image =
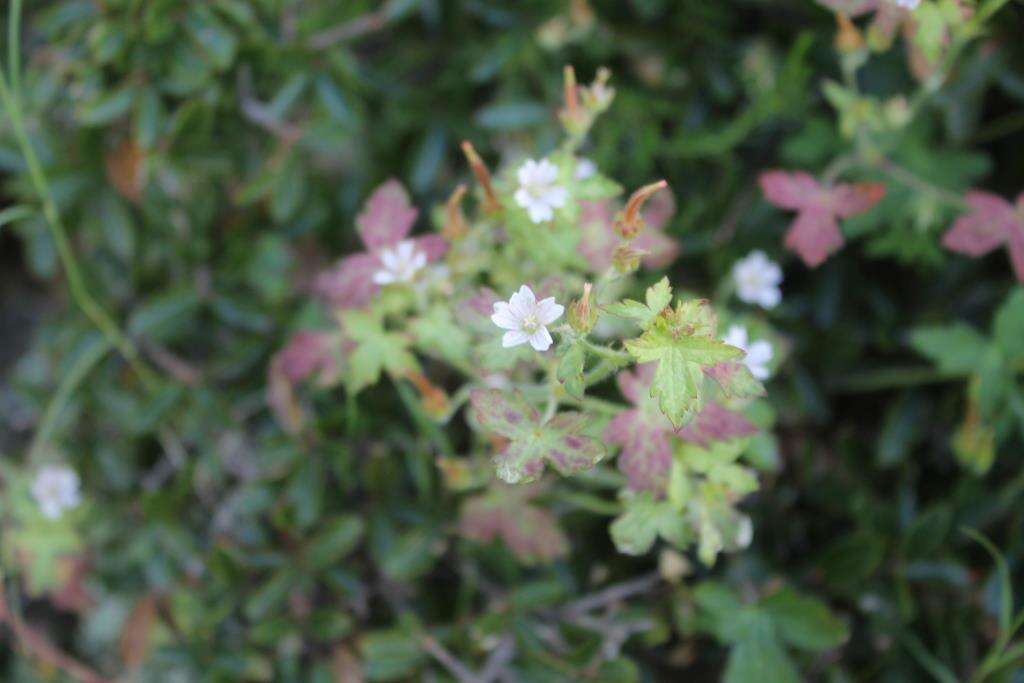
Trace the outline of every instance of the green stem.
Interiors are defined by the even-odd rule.
[[[98,339],[78,356],[67,373],[63,377],[55,393],[49,402],[43,417],[35,433],[29,451],[29,460],[34,461],[40,454],[42,449],[50,440],[60,415],[73,393],[95,365],[107,354],[111,347],[105,339]]]
[[[618,363],[621,365],[626,365],[633,362],[633,357],[629,352],[616,350],[609,347],[595,344],[584,338],[580,338],[579,342],[590,352],[604,359]]]
[[[85,315],[130,364],[147,388],[153,388],[156,384],[156,376],[144,365],[134,344],[120,331],[119,327],[88,291],[51,191],[48,181],[25,128],[18,91],[21,79],[17,74],[19,63],[20,0],[11,2],[9,18],[9,63],[11,86],[0,69],[0,96],[27,167],[32,184],[42,204],[43,212],[52,235],[68,281],[68,285],[72,298]]]

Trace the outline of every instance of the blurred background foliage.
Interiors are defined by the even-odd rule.
[[[449,1],[65,0],[29,3],[22,32],[24,120],[92,293],[120,322],[160,380],[143,385],[69,300],[59,255],[7,117],[0,124],[0,169],[6,206],[26,208],[0,230],[0,443],[7,644],[0,658],[4,681],[104,677],[159,681],[481,680],[510,666],[519,680],[758,680],[902,681],[967,679],[989,651],[1023,553],[1020,412],[1010,412],[997,455],[954,433],[965,417],[966,374],[934,372],[911,343],[910,330],[962,321],[985,333],[1014,283],[1003,254],[972,262],[943,252],[938,239],[955,214],[928,194],[892,186],[880,209],[845,226],[852,245],[813,271],[779,248],[787,217],[761,200],[755,177],[768,167],[821,169],[847,144],[822,82],[841,79],[833,13],[809,0]],[[340,391],[315,396],[317,423],[301,440],[287,437],[265,405],[266,367],[288,334],[320,316],[309,292],[311,274],[357,246],[352,217],[372,186],[399,176],[421,207],[435,204],[469,176],[457,144],[470,139],[492,165],[517,150],[552,147],[564,64],[573,64],[585,81],[601,64],[611,67],[618,96],[585,149],[601,169],[628,187],[666,177],[681,208],[667,229],[685,245],[672,280],[707,292],[751,248],[762,248],[785,262],[784,304],[774,322],[792,344],[792,356],[769,389],[778,410],[781,468],[748,503],[756,532],[752,548],[706,571],[678,557],[646,558],[616,556],[593,502],[539,495],[560,515],[573,548],[569,558],[546,566],[520,566],[504,547],[454,540],[458,509],[441,488],[426,429],[388,385],[351,400]],[[964,51],[950,81],[914,120],[893,152],[907,168],[952,193],[979,186],[1012,198],[1024,187],[1024,5],[1009,3],[987,34]],[[25,484],[35,462],[65,459],[81,474],[86,502],[60,525],[34,527]],[[915,85],[899,42],[861,70],[863,90],[886,98]],[[962,525],[991,537],[1009,566],[1008,580]],[[1020,384],[1003,372],[1002,405],[1020,405]]]

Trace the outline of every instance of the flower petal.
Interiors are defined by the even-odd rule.
[[[491,319],[494,324],[501,328],[509,330],[515,330],[520,328],[520,319],[515,316],[511,310],[509,304],[505,302],[495,302],[493,305],[493,312]]]
[[[502,346],[506,348],[513,347],[527,342],[531,340],[531,336],[527,333],[520,330],[510,330],[503,335],[502,340]]]
[[[537,307],[537,314],[538,320],[543,326],[551,323],[558,319],[564,312],[564,306],[557,304],[554,297],[549,297],[538,302]]]
[[[553,342],[552,338],[546,327],[540,326],[529,339],[531,346],[538,351],[545,351],[549,349]]]

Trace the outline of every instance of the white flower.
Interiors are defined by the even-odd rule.
[[[761,380],[767,379],[771,374],[768,365],[773,357],[773,349],[769,341],[763,340],[749,341],[747,329],[740,325],[731,325],[723,339],[726,344],[739,348],[747,353],[742,361],[747,367],[755,378]]]
[[[392,247],[382,249],[379,256],[382,268],[373,273],[372,279],[375,284],[382,285],[400,282],[411,282],[415,276],[427,263],[427,257],[425,253],[417,248],[414,240],[402,240]]]
[[[575,173],[575,178],[578,180],[585,180],[594,176],[597,172],[597,164],[588,158],[578,158]]]
[[[737,549],[743,549],[748,547],[752,541],[754,529],[750,517],[744,515],[740,515],[737,525],[734,540]]]
[[[539,162],[529,159],[518,169],[517,174],[520,185],[514,196],[516,203],[527,210],[531,221],[538,223],[550,220],[554,217],[554,209],[563,207],[568,199],[568,193],[566,189],[555,184],[559,168],[545,158]]]
[[[538,302],[532,290],[526,285],[522,285],[518,291],[512,295],[508,302],[495,302],[491,319],[497,326],[508,331],[503,335],[502,345],[507,348],[529,342],[536,351],[545,351],[552,345],[552,338],[546,326],[560,317],[564,311],[564,307],[556,303],[552,296]]]
[[[920,4],[920,0],[892,0],[896,5],[909,11],[915,10]]]
[[[738,261],[734,265],[732,273],[737,289],[737,294],[740,299],[747,303],[757,304],[766,309],[774,308],[781,300],[781,293],[779,286],[782,280],[782,271],[778,264],[772,261],[760,250],[755,250],[746,257]]]
[[[65,466],[47,465],[39,469],[31,486],[31,492],[44,516],[49,519],[58,519],[64,511],[78,505],[80,501],[79,478],[75,471]]]

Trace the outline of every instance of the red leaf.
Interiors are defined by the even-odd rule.
[[[808,267],[816,267],[841,248],[844,241],[834,216],[823,209],[816,208],[801,211],[785,235],[784,240],[785,246],[798,254]]]
[[[314,290],[326,299],[332,306],[345,309],[362,307],[369,302],[380,288],[372,282],[373,273],[381,267],[377,256],[367,253],[358,253],[343,258],[329,270],[319,275],[314,285]]]
[[[691,423],[679,431],[678,435],[684,440],[706,447],[713,441],[722,440],[729,440],[751,435],[757,433],[757,427],[740,413],[728,409],[715,402],[709,402]]]
[[[460,515],[459,532],[463,537],[480,542],[489,542],[497,538],[503,541],[520,561],[527,564],[550,561],[568,554],[569,546],[567,538],[559,526],[557,518],[542,508],[532,505],[528,501],[537,491],[536,487],[511,487],[500,485],[492,488],[488,493],[470,498],[463,504]]]
[[[373,251],[393,245],[403,239],[409,232],[418,214],[418,210],[410,203],[409,196],[398,180],[391,179],[376,188],[366,203],[363,210],[356,218],[356,225],[362,239],[368,250]]]
[[[1017,280],[1024,282],[1024,192],[1019,196],[1016,207],[997,195],[981,191],[971,191],[966,194],[965,199],[970,208],[968,212],[956,220],[953,226],[943,236],[942,243],[949,250],[976,258],[984,255],[1002,245],[1006,245]]]
[[[833,188],[830,193],[832,209],[839,218],[847,218],[868,211],[884,198],[886,191],[886,186],[881,183],[866,183],[840,184]]]
[[[771,203],[781,208],[793,210],[798,210],[818,204],[817,199],[821,193],[821,187],[815,178],[808,173],[800,171],[791,173],[780,170],[773,170],[762,173],[759,178],[759,183],[766,199]]]

